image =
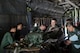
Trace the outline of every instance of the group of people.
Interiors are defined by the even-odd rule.
[[[16,26],[11,27],[9,31],[6,33],[5,34],[2,40],[0,48],[1,52],[4,51],[4,48],[9,45],[12,44],[14,44],[15,41],[19,41],[21,37],[22,39],[22,37],[26,39],[24,40],[28,40],[31,41],[30,44],[30,45],[33,44],[39,44],[37,46],[40,44],[44,43],[48,43],[59,42],[60,44],[60,38],[63,37],[64,43],[66,46],[70,46],[70,48],[69,52],[72,53],[79,53],[80,51],[80,31],[76,28],[74,27],[73,23],[68,20],[67,19],[66,27],[68,31],[68,39],[66,40],[64,39],[65,37],[64,33],[63,35],[64,31],[62,31],[62,28],[65,28],[63,27],[61,27],[57,25],[57,21],[54,17],[51,21],[51,22],[50,26],[46,27],[43,23],[42,25],[38,27],[34,27],[32,31],[33,32],[31,32],[24,37],[23,33],[22,35],[21,32],[23,28],[23,24],[21,23],[18,24],[16,28]],[[44,52],[45,51],[45,53],[54,53],[52,52],[54,51],[52,47],[50,49],[50,52],[49,52],[46,50],[42,50],[41,49],[41,53],[43,52],[44,53]]]
[[[54,46],[51,45],[51,43],[56,43],[58,41],[58,39],[60,39],[63,34],[62,30],[61,30],[61,27],[57,25],[57,20],[55,18],[52,19],[49,26],[47,26],[45,24],[41,24],[40,26],[36,27],[35,26],[29,35],[29,39],[31,35],[31,40],[30,41],[31,41],[31,43],[33,43],[36,45],[38,43],[39,44],[42,43],[43,47],[48,46],[48,42],[50,47],[47,48],[47,47],[45,49],[42,49],[40,50],[40,53],[53,53],[54,50],[54,48],[53,48]],[[57,50],[54,51],[56,52]],[[42,34],[40,35],[40,34]],[[43,35],[41,36],[41,35]],[[33,41],[33,40],[35,40]],[[36,40],[38,40],[36,41]],[[51,49],[49,50],[49,49]],[[35,33],[36,33],[36,34]],[[38,33],[38,34],[37,34]],[[39,35],[39,36],[38,36]],[[26,39],[27,39],[27,38]],[[36,39],[35,38],[36,38]],[[46,50],[47,49],[47,50]]]
[[[2,53],[6,51],[3,49],[9,45],[13,44],[17,41],[19,41],[22,36],[23,38],[23,35],[21,33],[23,26],[23,25],[24,24],[21,23],[17,24],[17,26],[11,26],[8,32],[5,33],[2,39],[0,47],[0,52]]]
[[[67,28],[67,30],[68,31],[67,34],[69,35],[67,37],[69,38],[65,40],[65,34],[64,34],[64,31],[60,30],[65,27],[64,26],[60,27],[57,25],[57,20],[54,18],[51,20],[51,23],[50,26],[47,27],[45,25],[42,25],[39,27],[39,30],[36,30],[37,32],[48,32],[45,34],[43,35],[44,37],[43,38],[44,40],[48,40],[48,42],[54,42],[55,39],[59,39],[63,37],[63,39],[60,39],[63,40],[64,42],[63,42],[65,45],[62,50],[64,50],[64,52],[63,53],[80,53],[80,29],[79,29],[79,24],[78,25],[75,25],[75,24],[74,25],[72,19],[68,19],[66,20],[66,28]],[[49,53],[51,52],[51,53],[53,53],[54,50],[52,47]],[[54,40],[52,41],[52,39]],[[66,49],[64,49],[66,47]],[[60,43],[60,40],[59,40]],[[69,50],[67,51],[67,50]],[[46,30],[45,30],[46,29]],[[49,39],[49,40],[48,39]],[[62,43],[61,43],[62,44]],[[61,53],[62,53],[62,52]]]

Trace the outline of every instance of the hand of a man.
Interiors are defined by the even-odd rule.
[[[70,45],[71,43],[71,41],[70,40],[66,40],[65,43],[66,45]]]

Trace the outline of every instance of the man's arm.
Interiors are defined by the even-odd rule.
[[[13,42],[13,39],[10,33],[7,33],[8,37],[7,35],[7,38],[10,44],[14,43]]]

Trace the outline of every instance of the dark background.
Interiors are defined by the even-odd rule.
[[[26,0],[0,0],[0,14],[14,14],[21,15],[24,14],[22,15],[26,14]]]

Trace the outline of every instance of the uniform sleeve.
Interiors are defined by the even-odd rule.
[[[7,37],[8,42],[11,44],[13,43],[13,39],[10,33],[7,33],[8,36]]]

